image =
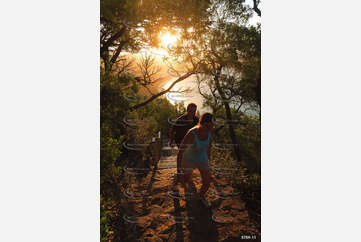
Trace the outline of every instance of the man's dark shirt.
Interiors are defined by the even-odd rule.
[[[188,120],[186,116],[187,116],[187,114],[183,114],[179,118],[178,117],[175,125],[173,125],[173,129],[175,130],[175,137],[174,139],[176,144],[179,146],[179,145],[183,139],[187,132],[187,131],[193,127],[198,124],[198,117],[194,116],[193,119],[194,120]]]

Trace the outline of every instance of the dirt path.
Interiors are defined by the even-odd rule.
[[[199,191],[201,186],[201,178],[198,170],[194,171],[190,188],[185,189],[181,186],[178,193],[172,192],[171,187],[176,169],[176,156],[162,157],[157,166],[152,168],[142,179],[135,178],[130,182],[142,193],[125,193],[129,207],[128,214],[122,216],[129,226],[130,230],[124,241],[191,241],[198,242],[205,241],[209,242],[214,241],[260,241],[260,233],[255,224],[249,217],[244,205],[239,196],[225,197],[221,197],[217,196],[216,191],[225,191],[230,188],[229,185],[222,184],[222,180],[213,175],[210,189],[207,194],[208,201],[211,202],[211,208],[206,208],[196,197],[196,191]]]

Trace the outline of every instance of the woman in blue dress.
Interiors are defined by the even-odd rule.
[[[202,180],[202,186],[199,193],[199,197],[201,201],[204,205],[208,207],[210,206],[209,202],[205,199],[205,194],[209,188],[210,184],[211,177],[209,161],[210,157],[211,137],[211,132],[215,126],[213,122],[213,115],[210,113],[204,113],[200,118],[198,124],[188,131],[183,139],[179,149],[178,157],[177,158],[181,165],[181,168],[186,168],[186,170],[180,178],[180,182],[184,184],[188,183],[192,175],[193,169],[197,168],[200,172]]]

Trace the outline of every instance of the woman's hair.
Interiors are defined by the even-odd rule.
[[[194,103],[190,103],[187,105],[187,109],[186,110],[188,111],[192,108],[197,108],[197,105]]]
[[[202,115],[201,116],[198,123],[198,126],[200,126],[204,124],[209,122],[213,123],[213,116],[212,114],[207,112],[208,113],[205,113]]]

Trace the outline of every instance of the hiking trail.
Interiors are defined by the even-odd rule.
[[[171,190],[176,170],[176,152],[172,152],[170,156],[163,155],[155,166],[151,166],[140,178],[135,171],[134,176],[130,176],[129,186],[124,193],[127,198],[128,205],[127,214],[124,214],[123,218],[129,225],[130,230],[123,241],[185,241],[200,242],[205,241],[209,242],[214,241],[260,241],[260,232],[258,226],[249,216],[244,203],[239,195],[227,196],[222,195],[231,189],[230,185],[220,177],[212,172],[211,185],[206,195],[207,199],[211,204],[210,208],[205,207],[197,198],[196,193],[200,191],[201,184],[201,177],[199,171],[194,169],[189,189],[179,185],[178,193]]]

